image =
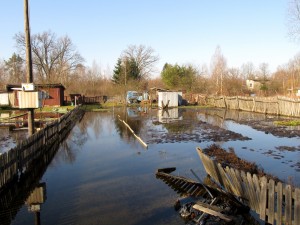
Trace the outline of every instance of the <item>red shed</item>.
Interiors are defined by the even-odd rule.
[[[63,106],[64,104],[64,93],[65,87],[61,84],[34,84],[36,92],[37,91],[41,91],[46,98],[43,101],[42,105],[45,106]],[[7,92],[12,93],[14,93],[14,101],[11,101],[11,106],[14,107],[18,107],[19,103],[17,97],[17,91],[21,90],[22,85],[13,85],[7,84],[9,85],[6,85]]]

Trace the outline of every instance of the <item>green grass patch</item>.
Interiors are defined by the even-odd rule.
[[[46,106],[41,108],[35,109],[35,112],[52,112],[65,113],[73,109],[74,109],[75,106],[57,106],[59,107],[51,106]]]
[[[300,126],[300,120],[292,120],[288,121],[275,121],[274,124],[280,126]]]
[[[206,105],[189,105],[185,106],[179,106],[179,108],[209,108],[212,106]]]

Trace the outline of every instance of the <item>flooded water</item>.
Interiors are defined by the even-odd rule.
[[[86,113],[82,120],[73,129],[67,139],[59,147],[52,161],[37,170],[37,176],[30,175],[31,181],[25,180],[20,187],[15,187],[16,193],[1,194],[0,224],[64,224],[127,224],[131,225],[144,224],[184,224],[184,222],[174,210],[172,205],[179,196],[174,191],[160,180],[156,179],[155,173],[158,168],[171,167],[177,167],[175,174],[194,178],[190,170],[193,169],[201,178],[205,178],[205,172],[196,151],[196,147],[206,148],[215,142],[225,149],[232,148],[239,157],[257,163],[268,173],[272,173],[284,181],[292,182],[300,187],[300,137],[292,137],[288,138],[275,136],[269,132],[260,131],[250,126],[248,122],[252,120],[269,123],[267,116],[255,116],[251,114],[240,114],[236,117],[221,110],[191,109],[177,109],[166,112],[155,110],[129,109],[116,109],[111,112],[96,112]],[[148,148],[144,148],[118,118],[127,122],[135,132],[139,136],[148,144]],[[33,200],[27,196],[35,190],[39,191],[39,197],[43,193],[39,200]]]

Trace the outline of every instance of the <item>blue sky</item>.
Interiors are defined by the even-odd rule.
[[[85,58],[87,66],[91,66],[94,61],[103,68],[109,67],[113,69],[122,51],[132,44],[137,45],[141,44],[153,48],[160,58],[157,68],[159,72],[165,62],[182,64],[192,63],[197,66],[205,64],[209,67],[212,56],[219,44],[229,67],[240,67],[243,63],[252,62],[257,68],[262,63],[267,63],[271,71],[275,70],[277,66],[285,64],[299,52],[299,45],[290,41],[287,34],[287,16],[288,0],[153,0],[29,0],[30,8],[30,17],[31,35],[49,30],[55,33],[58,37],[68,35],[79,52]],[[24,0],[0,0],[0,59],[8,59],[17,50],[15,46],[14,35],[19,32],[24,32]]]

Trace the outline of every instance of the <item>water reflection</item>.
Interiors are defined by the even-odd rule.
[[[117,112],[118,116],[117,115],[114,119],[116,129],[121,138],[127,141],[128,143],[135,139],[134,135],[128,129],[120,120],[124,120],[131,128],[136,134],[140,134],[142,129],[145,127],[145,123],[139,115],[141,113],[138,109],[130,108],[123,108]]]
[[[8,113],[0,113],[0,154],[7,151],[16,146],[19,142],[24,140],[28,137],[28,133],[27,126],[28,126],[27,119],[27,113],[24,113],[24,111],[11,111]],[[35,129],[41,129],[50,121],[60,118],[63,114],[56,112],[35,112]]]
[[[158,110],[158,114],[159,122],[162,123],[170,123],[178,120],[182,120],[183,119],[181,115],[179,115],[179,109],[177,108],[173,108],[169,109],[168,108],[164,109],[160,109]]]
[[[169,123],[159,123],[159,117],[161,113],[154,109],[148,109],[147,113],[134,108],[129,114],[127,108],[115,109],[114,114],[109,112],[94,112],[86,113],[82,119],[73,129],[67,140],[62,144],[43,177],[45,168],[39,169],[25,180],[15,183],[16,187],[12,187],[9,192],[1,194],[0,201],[0,222],[6,225],[11,224],[29,224],[23,221],[33,220],[34,214],[28,213],[27,204],[22,208],[31,193],[43,181],[47,182],[47,199],[41,206],[40,216],[43,224],[116,224],[124,223],[136,225],[141,224],[183,224],[173,208],[174,201],[177,197],[177,193],[170,193],[169,188],[157,181],[153,175],[157,168],[176,166],[181,175],[189,174],[191,168],[198,173],[205,173],[194,149],[198,146],[204,148],[217,140],[222,140],[225,146],[234,148],[237,155],[245,159],[254,159],[259,163],[264,162],[263,166],[266,172],[273,172],[274,176],[285,170],[283,177],[291,176],[295,177],[300,174],[286,164],[262,154],[263,151],[284,145],[278,143],[289,143],[288,147],[299,146],[299,139],[293,138],[289,139],[277,138],[270,134],[266,134],[228,118],[235,114],[240,120],[248,117],[237,113],[219,111],[202,109],[178,109],[178,119]],[[140,144],[135,144],[135,139],[123,124],[118,119],[117,115],[127,122],[138,135],[149,144],[149,149],[145,152]],[[299,151],[289,151],[282,147],[280,149],[284,155],[284,160],[291,160],[294,164],[299,158]],[[246,140],[234,135],[239,133],[251,138]],[[141,152],[137,156],[136,152]]]
[[[39,184],[38,184],[27,199],[25,203],[28,205],[28,209],[29,211],[34,213],[35,215],[35,225],[41,225],[40,215],[41,211],[41,206],[46,200],[46,183],[44,182]]]
[[[7,126],[5,127],[0,127],[0,154],[7,151],[12,148],[16,146],[19,141],[26,139],[28,135],[28,131],[26,130],[12,131],[9,126],[8,128]]]
[[[46,183],[40,183],[40,180],[45,172],[48,166],[52,160],[55,154],[58,149],[59,145],[58,143],[54,143],[54,145],[46,152],[44,156],[38,159],[35,164],[31,166],[25,174],[22,174],[20,178],[13,181],[9,183],[7,188],[1,190],[0,203],[0,218],[1,224],[5,225],[9,225],[15,218],[17,214],[21,208],[25,203],[29,206],[29,211],[35,212],[35,218],[36,224],[40,224],[40,216],[41,206],[46,200]]]

